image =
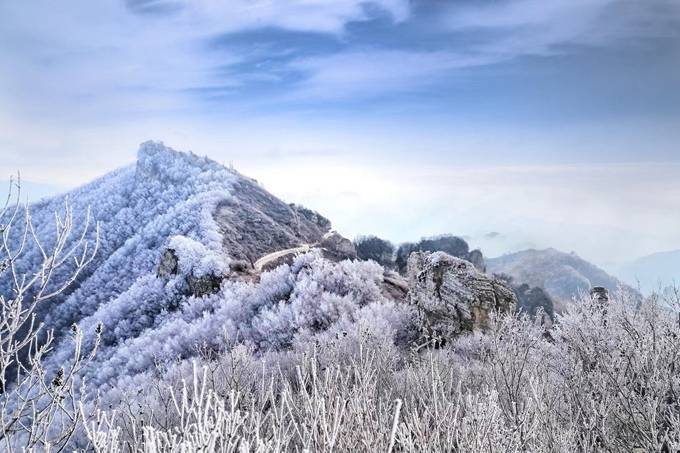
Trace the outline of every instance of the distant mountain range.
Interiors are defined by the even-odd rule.
[[[617,274],[622,279],[635,286],[639,286],[642,292],[646,294],[663,289],[674,284],[680,284],[680,250],[674,250],[652,254],[638,259],[621,267]]]
[[[486,258],[488,272],[509,275],[518,284],[524,283],[542,288],[556,301],[556,312],[562,309],[575,298],[588,293],[593,286],[604,286],[614,293],[620,289],[635,297],[639,297],[639,293],[630,286],[623,283],[603,270],[573,253],[566,253],[551,248],[543,250],[531,249],[505,255],[495,258]]]

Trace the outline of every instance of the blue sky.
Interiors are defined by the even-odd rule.
[[[235,165],[287,199],[305,202],[329,215],[341,231],[349,235],[372,231],[397,240],[446,231],[483,238],[488,230],[505,233],[505,242],[481,243],[493,254],[521,247],[554,245],[606,264],[665,249],[679,248],[677,202],[680,191],[680,3],[675,0],[375,0],[115,0],[0,2],[0,173],[8,175],[20,168],[27,180],[69,188],[133,160],[138,143],[155,138],[179,149],[189,149]]]

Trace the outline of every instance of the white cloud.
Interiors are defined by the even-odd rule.
[[[302,72],[306,77],[291,95],[296,98],[327,99],[369,97],[394,92],[415,90],[430,85],[446,76],[456,69],[487,64],[498,61],[495,57],[479,54],[468,54],[446,51],[423,52],[419,51],[367,49],[362,51],[352,51],[322,56],[301,58],[290,63],[289,69]]]
[[[656,37],[676,34],[680,26],[680,4],[665,0],[654,0],[644,3],[622,0],[515,0],[496,2],[452,2],[450,7],[444,7],[433,27],[441,27],[440,31],[462,33],[474,38],[469,44],[462,44],[455,41],[458,37],[441,38],[440,50],[426,51],[410,49],[386,50],[379,47],[359,49],[352,48],[339,53],[310,57],[303,57],[290,63],[288,69],[302,72],[305,76],[291,96],[297,99],[326,100],[370,97],[415,90],[440,82],[460,69],[495,64],[523,56],[547,56],[565,52],[566,45],[608,46],[645,37]]]
[[[96,2],[81,0],[65,3],[37,0],[30,2],[0,2],[0,55],[4,61],[0,73],[0,101],[5,110],[11,109],[13,114],[48,114],[54,110],[77,119],[134,112],[151,113],[184,111],[204,108],[193,89],[213,89],[226,93],[236,91],[254,74],[218,73],[214,70],[244,61],[247,56],[231,51],[205,48],[205,39],[229,32],[275,27],[292,30],[342,34],[348,22],[369,20],[373,9],[388,13],[394,22],[418,21],[407,0],[236,0],[101,0]],[[417,89],[442,79],[457,69],[497,63],[520,56],[554,54],[568,44],[608,45],[624,39],[675,34],[680,24],[680,4],[671,0],[651,0],[645,3],[628,0],[518,0],[495,2],[451,2],[429,26],[474,37],[473,44],[443,34],[439,50],[423,51],[405,46],[399,50],[382,50],[379,36],[373,48],[350,46],[343,52],[293,60],[286,69],[301,72],[306,77],[292,95],[297,98],[322,99],[361,97]]]
[[[673,208],[680,193],[679,164],[656,164],[464,166],[430,162],[413,158],[375,164],[357,163],[331,159],[321,162],[277,162],[268,167],[259,168],[256,175],[269,190],[287,199],[301,202],[327,215],[340,232],[350,237],[360,234],[376,234],[397,241],[413,240],[423,236],[446,233],[479,237],[490,231],[501,232],[503,240],[478,242],[490,256],[531,246],[541,248],[554,247],[568,252],[574,251],[600,265],[609,265],[661,250],[680,248],[676,225],[680,225],[680,211]]]
[[[340,33],[348,22],[369,19],[367,4],[386,12],[396,21],[406,20],[409,13],[408,2],[404,0],[379,0],[368,3],[362,0],[236,0],[229,1],[199,0],[175,2],[130,0],[126,2],[115,0],[56,2],[37,0],[30,2],[0,2],[0,53],[3,63],[0,73],[0,107],[14,116],[22,114],[52,116],[55,111],[71,120],[91,119],[95,116],[114,117],[121,114],[185,111],[199,106],[193,89],[217,88],[225,90],[239,87],[242,81],[237,74],[216,76],[215,69],[242,61],[243,56],[234,52],[206,48],[206,40],[218,34],[258,28],[277,27],[293,30]]]
[[[371,6],[389,13],[396,22],[408,19],[410,13],[409,2],[405,0],[262,0],[192,0],[182,2],[181,19],[220,32],[225,32],[264,27],[277,27],[292,30],[340,33],[348,22],[366,20],[370,18],[367,7]]]
[[[454,31],[493,33],[493,38],[479,49],[484,51],[510,54],[514,56],[550,54],[560,50],[562,46],[573,45],[608,46],[623,40],[635,40],[642,37],[677,36],[680,19],[680,5],[674,0],[650,0],[646,1],[628,0],[511,0],[513,1],[453,3],[442,21],[447,29]]]

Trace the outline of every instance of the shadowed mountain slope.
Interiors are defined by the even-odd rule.
[[[662,290],[667,287],[675,285],[680,285],[680,249],[671,251],[661,252],[642,257],[632,262],[625,265],[619,270],[618,275],[624,280],[629,283],[640,287],[645,294]]]
[[[490,273],[510,275],[517,284],[525,283],[529,285],[542,288],[557,302],[563,304],[571,302],[573,298],[586,293],[594,286],[603,286],[614,292],[620,289],[639,298],[637,291],[621,282],[601,269],[573,253],[566,253],[550,248],[543,250],[531,249],[505,255],[495,258],[485,259]]]

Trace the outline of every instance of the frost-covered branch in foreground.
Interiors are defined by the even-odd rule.
[[[80,424],[80,415],[76,403],[82,390],[76,383],[78,374],[86,362],[92,358],[96,350],[96,346],[86,353],[81,350],[81,331],[74,325],[72,329],[75,351],[70,364],[49,374],[42,364],[44,357],[51,350],[54,336],[52,331],[44,331],[35,310],[60,294],[75,281],[97,252],[98,240],[93,245],[84,239],[90,227],[89,214],[80,235],[73,237],[74,218],[71,210],[67,204],[63,213],[55,213],[53,236],[47,241],[36,234],[31,218],[29,207],[20,203],[20,182],[11,180],[8,198],[0,210],[0,274],[5,292],[0,295],[0,441],[6,452],[21,448],[58,451],[66,447]],[[30,269],[22,269],[18,264],[22,255],[30,247],[39,250],[40,264]],[[68,267],[70,272],[67,278],[52,279],[62,267]],[[102,333],[100,326],[95,335]]]

